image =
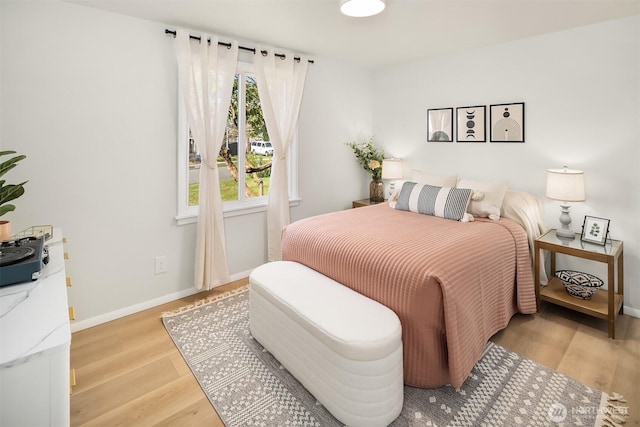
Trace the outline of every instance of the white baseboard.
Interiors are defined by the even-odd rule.
[[[75,332],[95,326],[133,314],[150,308],[193,295],[202,291],[195,288],[191,288],[176,292],[137,304],[117,310],[87,319],[71,323],[71,333]],[[249,276],[251,270],[235,274],[230,277],[230,282],[243,279]]]
[[[640,309],[633,308],[628,306],[623,306],[623,311],[625,315],[628,315],[633,317],[640,318]]]

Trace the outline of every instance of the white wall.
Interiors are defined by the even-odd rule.
[[[368,197],[368,184],[371,178],[359,165],[351,150],[345,142],[372,137],[372,73],[355,68],[326,59],[321,59],[314,65],[308,75],[299,125],[300,195],[305,202],[291,211],[292,221],[320,213],[330,212],[351,207],[351,201]]]
[[[528,191],[540,197],[545,205],[547,224],[556,228],[560,211],[559,204],[544,197],[546,169],[565,165],[586,171],[587,202],[572,204],[573,230],[579,231],[585,214],[611,219],[611,236],[624,241],[625,257],[625,306],[640,316],[640,255],[639,251],[640,225],[640,129],[638,123],[640,113],[640,17],[633,17],[527,39],[381,70],[375,74],[374,108],[374,131],[381,141],[393,148],[392,154],[406,159],[405,173],[415,168],[438,173],[457,173],[465,177],[490,180],[509,179],[511,188]],[[525,101],[525,144],[485,144],[426,143],[426,109],[494,104]],[[581,268],[606,278],[604,265],[592,265]]]
[[[69,243],[65,246],[71,257],[66,268],[75,285],[69,290],[70,302],[76,307],[76,330],[193,291],[195,225],[176,226],[176,198],[177,79],[172,40],[164,34],[164,25],[75,5],[50,1],[1,1],[0,5],[1,23],[1,98],[0,147],[26,154],[28,158],[6,177],[12,180],[29,179],[24,196],[16,201],[16,211],[2,218],[12,220],[14,232],[35,224],[53,224],[62,227]],[[352,181],[365,179],[351,162],[353,158],[342,143],[357,133],[371,134],[371,74],[359,69],[316,58],[316,64],[311,66],[302,107],[300,130],[300,194],[304,201],[291,212],[296,218],[348,207],[351,199],[364,196]],[[226,218],[225,223],[230,272],[237,277],[266,261],[265,213]],[[154,256],[167,255],[169,272],[154,275]]]
[[[545,168],[566,164],[587,171],[588,201],[573,207],[574,228],[585,214],[612,218],[612,236],[625,240],[626,304],[639,310],[638,268],[639,158],[638,19],[632,18],[382,70],[376,74],[320,57],[309,69],[299,128],[300,185],[301,204],[292,209],[292,220],[350,207],[351,200],[366,197],[368,177],[344,142],[373,135],[392,154],[409,159],[414,166],[439,172],[455,171],[478,178],[510,178],[513,187],[543,194]],[[51,223],[63,228],[71,258],[66,267],[75,285],[68,291],[80,325],[85,326],[192,291],[195,225],[176,226],[176,170],[177,94],[176,69],[171,39],[164,35],[164,25],[65,3],[4,1],[0,3],[1,42],[0,93],[0,149],[15,149],[29,157],[6,177],[12,180],[29,179],[25,195],[16,202],[17,210],[2,218],[13,221],[14,232],[35,224]],[[425,142],[425,114],[428,107],[460,106],[525,100],[527,111],[527,142],[523,144],[434,144]],[[231,274],[242,275],[266,260],[265,214],[255,214],[225,219]],[[169,273],[154,276],[154,256],[168,255]],[[549,223],[556,224],[559,207],[546,199]]]

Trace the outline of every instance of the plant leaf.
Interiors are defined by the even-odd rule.
[[[0,176],[4,175],[6,173],[10,170],[14,168],[18,162],[26,158],[26,156],[24,155],[18,155],[4,162],[0,163]],[[11,152],[5,152],[7,151],[0,153],[0,155],[9,153],[13,153]]]
[[[14,185],[13,184],[7,185],[5,180],[0,180],[0,216],[12,211],[15,210],[15,206],[7,203],[23,195],[25,191],[23,187],[27,182],[27,181]],[[26,158],[26,155],[18,155],[10,158],[10,159],[0,163],[0,176],[5,174],[16,166],[18,162]],[[0,151],[0,157],[2,156],[16,154],[16,151]]]
[[[8,185],[3,187],[0,191],[0,206],[23,195],[24,193],[24,189],[23,187],[24,183],[16,185]]]
[[[6,204],[8,205],[1,206],[0,209],[0,216],[12,211],[15,210],[15,206],[11,204]]]

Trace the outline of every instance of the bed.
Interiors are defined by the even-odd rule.
[[[282,259],[301,263],[391,308],[399,317],[403,326],[404,374],[405,385],[428,388],[450,384],[456,387],[461,386],[480,357],[488,339],[506,326],[514,313],[535,313],[536,305],[529,243],[543,230],[539,219],[517,206],[511,213],[512,219],[504,217],[497,220],[479,218],[467,223],[392,208],[387,203],[326,214],[297,221],[284,228],[282,239]],[[526,197],[514,192],[509,197]]]

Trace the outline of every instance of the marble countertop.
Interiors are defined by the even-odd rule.
[[[35,281],[0,288],[0,368],[5,368],[20,364],[44,353],[54,352],[70,344],[71,339],[63,248],[60,230],[54,230],[54,238],[46,242],[49,247],[50,262],[43,268],[41,277]]]

